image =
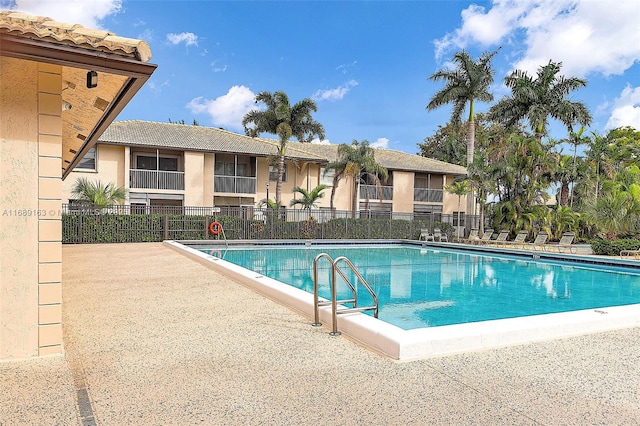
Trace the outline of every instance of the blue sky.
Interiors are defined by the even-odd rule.
[[[452,109],[447,107],[428,113],[425,107],[441,85],[427,80],[434,71],[447,66],[453,53],[464,48],[475,58],[484,51],[503,47],[493,61],[496,72],[493,92],[496,100],[509,93],[502,84],[502,78],[516,68],[532,73],[550,60],[563,62],[562,75],[588,79],[587,87],[573,93],[570,98],[586,103],[594,118],[588,130],[605,133],[608,129],[628,125],[640,129],[640,1],[555,0],[451,1],[283,1],[159,1],[105,0],[55,1],[39,0],[0,0],[0,6],[93,28],[105,29],[124,37],[138,38],[149,42],[158,69],[117,120],[136,119],[164,122],[182,120],[242,132],[241,117],[255,105],[252,99],[261,91],[286,91],[292,103],[307,97],[316,100],[319,109],[314,118],[325,126],[325,143],[344,143],[365,139],[374,145],[416,154],[417,144],[447,122]],[[563,127],[552,125],[552,138],[567,137]],[[481,103],[476,109],[483,112],[490,106]]]

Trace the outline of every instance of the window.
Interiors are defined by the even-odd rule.
[[[136,155],[136,169],[143,170],[149,170],[172,171],[178,171],[178,159],[175,157],[159,157],[159,164],[156,162],[157,158],[153,156]]]
[[[277,181],[278,171],[278,167],[276,166],[269,166],[269,180],[272,181]],[[282,182],[287,182],[288,167],[285,163],[284,167],[282,179]]]
[[[226,162],[216,162],[214,168],[214,174],[220,176],[232,176],[247,177],[247,164],[237,164],[237,173],[233,171],[235,166],[236,167],[234,163]]]
[[[235,176],[234,165],[234,163],[228,162],[216,162],[214,168],[214,174],[220,176]]]
[[[335,170],[331,169],[332,170],[328,170],[325,168],[321,168],[320,171],[320,184],[323,184],[332,186],[333,184],[333,180],[335,176]]]
[[[92,147],[80,161],[76,167],[76,169],[89,170],[96,171],[96,148]]]
[[[465,224],[465,212],[460,212],[455,211],[451,214],[453,214],[453,226],[464,226]],[[459,225],[458,223],[458,213],[459,213],[460,221]]]

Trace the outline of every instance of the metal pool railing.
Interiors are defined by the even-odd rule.
[[[337,315],[372,310],[375,318],[378,318],[378,298],[375,292],[366,280],[348,258],[341,256],[334,260],[326,253],[320,253],[315,258],[313,264],[314,300],[314,321],[313,326],[320,326],[322,325],[319,319],[319,307],[324,306],[331,305],[332,319],[332,332],[329,334],[336,337],[342,333],[337,330]],[[330,279],[331,295],[331,301],[319,301],[318,274],[318,262],[323,259],[328,260],[331,264],[331,275]],[[339,266],[340,262],[344,263],[352,272],[363,286],[373,298],[373,305],[361,307],[358,306],[358,286],[351,281]],[[337,300],[337,289],[336,274],[340,275],[351,291],[352,299]],[[346,303],[351,303],[352,307],[338,309],[338,304],[342,305]]]

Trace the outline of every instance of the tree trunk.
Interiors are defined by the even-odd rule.
[[[359,196],[358,191],[359,187],[358,182],[359,184],[359,179],[355,176],[353,176],[353,186],[352,207],[352,218],[356,218],[356,212],[358,209],[358,202]]]
[[[467,144],[467,167],[473,163],[475,146],[475,122],[472,117],[470,117],[468,133]],[[474,204],[475,199],[473,186],[470,191],[467,195],[466,212],[465,212],[467,217],[473,215],[474,211]],[[465,235],[470,235],[471,222],[470,220],[466,220],[465,225]],[[458,222],[458,226],[460,225]]]
[[[281,200],[281,196],[282,182],[284,170],[284,164],[285,160],[284,155],[281,154],[279,158],[278,168],[278,172],[276,184],[276,205],[280,205]]]
[[[560,195],[559,205],[564,207],[568,206],[569,200],[569,187],[568,183],[564,182],[561,184]]]

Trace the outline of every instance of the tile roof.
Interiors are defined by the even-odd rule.
[[[236,153],[263,156],[275,154],[279,143],[276,139],[254,138],[221,129],[201,126],[131,120],[112,123],[99,139],[99,143],[121,145],[212,152]],[[465,167],[394,150],[374,148],[376,161],[388,169],[428,173],[440,173],[454,175],[465,175],[467,171]],[[336,161],[338,145],[328,145],[293,142],[287,143],[287,156],[294,159],[312,161],[323,163]]]
[[[429,173],[431,172],[455,175],[463,175],[467,173],[466,168],[461,166],[433,159],[394,150],[378,148],[374,148],[374,156],[377,162],[389,170],[398,170]],[[297,142],[291,142],[288,146],[295,147],[301,150],[305,150],[325,158],[330,162],[334,161],[338,159],[338,145],[334,144],[301,144]]]
[[[254,138],[221,129],[201,126],[133,120],[112,123],[99,139],[99,143],[116,145],[139,146],[196,151],[235,153],[263,156],[275,155],[279,145],[277,141],[260,138]],[[287,145],[287,156],[294,159],[311,161],[323,163],[327,160],[322,156]]]
[[[15,35],[21,37],[47,41],[99,51],[113,53],[134,58],[143,62],[148,62],[151,58],[151,51],[149,45],[144,41],[130,38],[120,37],[108,31],[89,29],[77,24],[72,24],[55,21],[47,17],[34,16],[10,10],[0,10],[0,33]]]

